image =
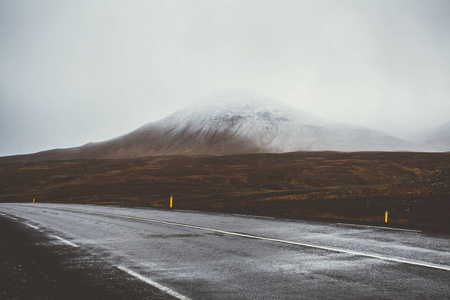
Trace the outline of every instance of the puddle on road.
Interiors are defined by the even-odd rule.
[[[184,237],[191,238],[197,237],[212,236],[223,236],[223,234],[217,233],[206,233],[204,234],[168,234],[150,235],[144,235],[143,237],[148,239],[157,238],[186,238]]]

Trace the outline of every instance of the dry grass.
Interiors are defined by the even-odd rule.
[[[34,197],[38,201],[110,204],[167,207],[170,195],[174,194],[174,206],[178,208],[301,218],[306,217],[383,222],[385,209],[391,210],[390,221],[402,224],[435,226],[445,228],[450,228],[450,153],[391,153],[377,152],[347,153],[325,152],[301,152],[282,154],[256,154],[225,156],[172,156],[122,160],[82,160],[15,163],[0,162],[0,202],[30,202]]]

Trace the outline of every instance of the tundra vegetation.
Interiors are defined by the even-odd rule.
[[[250,154],[223,156],[164,156],[130,159],[90,159],[17,162],[17,158],[8,163],[8,158],[3,158],[0,163],[0,202],[7,202],[40,202],[109,204],[169,208],[169,199],[173,194],[173,208],[228,213],[237,213],[290,218],[320,218],[358,221],[372,223],[383,223],[385,210],[389,211],[389,223],[407,226],[427,226],[444,229],[450,229],[450,153],[370,152],[295,152],[279,154]]]

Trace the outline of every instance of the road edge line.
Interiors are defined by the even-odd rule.
[[[121,266],[115,266],[119,269],[136,278],[160,290],[165,293],[170,295],[180,300],[191,300],[191,299],[185,296],[180,294],[175,291],[156,282],[133,271],[125,267]]]
[[[36,230],[39,230],[39,227],[33,225],[28,223],[24,223],[25,225]]]
[[[80,246],[67,240],[55,235],[52,235],[50,236],[64,243],[73,247],[78,247]]]

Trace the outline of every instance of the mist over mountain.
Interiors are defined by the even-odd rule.
[[[423,137],[424,141],[422,144],[426,147],[431,149],[435,151],[450,151],[450,121],[434,129],[427,133],[426,137]]]
[[[250,153],[275,153],[301,151],[414,151],[423,149],[418,145],[369,128],[325,120],[304,111],[291,107],[272,99],[246,92],[228,92],[213,95],[176,112],[158,121],[149,123],[128,134],[101,143],[90,143],[80,147],[46,151],[26,156],[33,160],[95,158],[132,158],[163,155],[224,155]]]
[[[167,154],[192,151],[203,154],[220,154],[260,152],[320,151],[325,150],[348,151],[388,151],[409,150],[413,148],[414,144],[393,137],[385,133],[362,127],[324,120],[304,111],[286,105],[278,101],[249,93],[222,93],[214,95],[177,112],[158,122],[149,124],[141,128],[131,135],[136,135],[151,132],[156,128],[164,132],[164,139],[170,141],[166,148],[157,150]]]

